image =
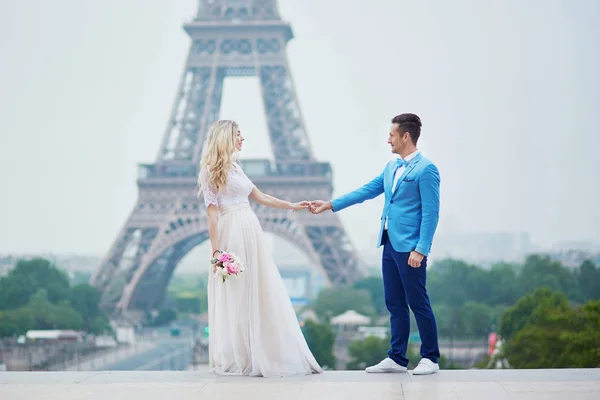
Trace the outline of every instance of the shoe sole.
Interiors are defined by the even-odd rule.
[[[413,375],[428,375],[433,374],[439,371],[439,370],[440,369],[428,372],[414,372],[413,370]]]
[[[388,369],[384,370],[370,371],[365,370],[365,372],[370,373],[405,373],[409,371],[407,370]]]

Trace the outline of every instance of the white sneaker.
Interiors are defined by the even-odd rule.
[[[414,369],[413,371],[413,375],[425,375],[432,374],[438,371],[439,371],[439,365],[426,358],[422,358],[419,363]]]
[[[389,357],[383,360],[379,363],[373,366],[368,367],[364,370],[368,373],[403,373],[407,372],[407,368],[398,364]]]

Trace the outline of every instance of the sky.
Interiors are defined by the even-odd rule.
[[[600,109],[600,2],[595,0],[414,1],[402,0],[280,0],[279,5],[283,18],[291,23],[296,37],[288,44],[288,56],[300,106],[316,158],[333,164],[335,195],[345,194],[378,175],[392,155],[386,141],[392,116],[404,112],[417,112],[424,123],[419,149],[438,166],[442,178],[440,233],[525,232],[542,247],[565,241],[600,241],[600,125],[598,113]],[[92,0],[0,0],[0,253],[45,252],[104,255],[137,201],[137,164],[154,161],[163,137],[190,42],[181,25],[196,13],[196,0]],[[257,78],[229,78],[225,83],[221,117],[237,119],[246,137],[243,157],[270,157],[270,148]],[[383,199],[379,198],[341,212],[340,217],[357,249],[374,247]]]

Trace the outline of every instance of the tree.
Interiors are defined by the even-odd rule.
[[[0,337],[13,337],[24,333],[31,327],[35,326],[35,321],[33,315],[30,313],[18,312],[14,310],[0,312]]]
[[[100,292],[95,288],[87,284],[81,284],[71,288],[70,295],[70,303],[75,310],[83,317],[85,331],[96,334],[100,334],[111,330],[109,321],[107,317],[101,313],[99,305],[100,304],[101,296]]]
[[[549,308],[561,309],[562,310],[568,308],[568,300],[563,294],[553,291],[547,288],[541,288],[536,290],[533,294],[527,295],[522,298],[513,306],[508,309],[501,319],[500,326],[500,333],[505,340],[509,340],[513,336],[529,324],[535,323],[540,316],[541,310],[545,310]]]
[[[576,278],[582,297],[583,301],[600,299],[600,268],[596,268],[595,264],[589,260],[582,263],[576,274]]]
[[[79,330],[83,328],[83,320],[79,314],[66,302],[56,305],[49,302],[47,296],[45,289],[41,289],[31,297],[30,302],[26,305],[17,309],[13,310],[4,311],[0,317],[0,336],[12,336],[24,334],[26,331],[34,329],[70,329]]]
[[[14,268],[4,277],[0,279],[0,310],[14,309],[23,306],[28,303],[32,295],[43,288],[47,294],[47,299],[52,303],[57,303],[68,299],[70,282],[66,274],[58,269],[51,263],[47,260],[39,258],[28,260],[19,260]]]
[[[459,307],[467,301],[485,302],[489,294],[489,282],[487,272],[475,266],[470,265],[462,261],[448,259],[440,261],[432,265],[431,272],[428,271],[428,290],[433,304],[444,304],[451,306]]]
[[[375,310],[370,293],[366,290],[359,290],[344,286],[326,288],[320,291],[314,303],[314,309],[318,316],[322,320],[328,320],[330,317],[338,315],[349,310],[354,310],[359,313],[364,315],[371,316],[375,316]]]
[[[507,343],[504,351],[510,365],[516,368],[596,368],[600,367],[600,337],[598,333],[600,329],[600,301],[592,301],[577,309],[562,306],[556,307],[550,302],[544,301],[539,303],[534,311],[535,319],[515,333]]]
[[[347,365],[346,368],[350,370],[359,370],[378,363],[385,357],[389,348],[389,338],[382,339],[375,336],[369,336],[361,340],[354,340],[349,344],[348,349],[351,360]]]
[[[435,316],[438,332],[439,337],[451,337],[455,335],[456,317],[459,313],[457,312],[455,313],[451,307],[445,304],[434,304],[432,307]]]
[[[488,273],[488,295],[484,302],[489,305],[493,306],[498,305],[513,305],[522,295],[522,291],[523,291],[520,280],[518,277],[517,269],[514,265],[506,264],[497,264],[492,266]]]
[[[194,290],[185,291],[174,294],[173,293],[175,306],[178,312],[183,313],[187,313],[200,314],[208,310],[207,291],[204,289],[196,289]]]
[[[71,288],[68,276],[47,260],[37,258],[30,260],[19,260],[14,269],[10,271],[8,275],[0,279],[0,310],[4,310],[0,315],[0,336],[11,336],[24,333],[31,329],[83,329],[92,333],[102,333],[111,330],[108,318],[99,310],[100,294],[97,289],[85,284],[80,284]]]
[[[553,261],[549,256],[531,255],[527,257],[521,275],[521,282],[525,293],[530,293],[538,288],[545,287],[563,293],[571,300],[575,300],[581,297],[575,274],[569,269],[565,267],[558,261]]]
[[[374,307],[377,314],[381,316],[386,315],[387,311],[385,301],[385,297],[383,281],[382,277],[368,277],[356,282],[353,286],[354,289],[365,290],[369,292],[371,296],[372,303]]]
[[[336,336],[332,328],[329,324],[321,324],[309,319],[305,321],[302,330],[310,350],[319,364],[324,368],[335,369],[336,360],[333,351]]]
[[[465,337],[475,338],[480,337],[486,337],[490,330],[491,310],[487,305],[481,303],[471,302],[466,302],[461,309],[461,317],[463,321],[464,331],[463,333]]]

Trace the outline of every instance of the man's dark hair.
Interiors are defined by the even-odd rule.
[[[399,126],[399,131],[402,136],[406,132],[408,132],[412,141],[415,146],[420,136],[422,124],[420,118],[415,114],[409,113],[405,113],[395,116],[392,120],[393,124],[397,123]]]

